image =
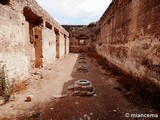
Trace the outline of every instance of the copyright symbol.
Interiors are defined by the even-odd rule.
[[[127,118],[131,115],[129,113],[125,113],[125,117]]]

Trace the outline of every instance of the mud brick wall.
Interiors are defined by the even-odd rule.
[[[33,49],[32,48],[29,42],[28,24],[25,20],[22,14],[17,14],[17,12],[12,10],[9,6],[5,6],[0,4],[0,61],[1,61],[6,64],[6,68],[8,72],[8,75],[9,79],[13,77],[14,76],[20,78],[18,79],[22,79],[28,76],[30,64],[31,57],[30,55]]]
[[[66,41],[69,41],[69,33],[60,25],[43,9],[39,6],[35,0],[8,0],[4,1],[0,1],[0,61],[2,61],[5,65],[6,63],[6,73],[8,77],[7,79],[12,80],[13,78],[17,80],[24,80],[28,78],[30,73],[29,71],[34,67],[40,67],[48,64],[52,64],[53,62],[56,58],[56,54],[61,54],[61,58],[62,57],[67,53],[64,49],[65,47],[67,52],[68,51],[69,47],[69,42],[63,42],[65,41],[64,37],[65,35]],[[56,29],[58,33],[56,34],[64,34],[59,38],[61,39],[57,39],[62,43],[59,49],[61,49],[61,53],[57,53],[56,48],[56,38],[55,29]]]
[[[69,34],[70,44],[70,52],[76,53],[83,52],[95,51],[95,44],[96,38],[95,40],[96,36],[95,34],[96,28],[96,24],[94,23],[89,24],[91,25],[63,25],[64,28],[68,31],[70,35]],[[82,46],[80,43],[80,40],[84,40],[85,42]]]
[[[132,76],[140,78],[144,82],[151,82],[160,87],[160,0],[113,0],[111,4],[100,19],[98,23],[99,29],[97,36],[97,40],[96,51],[102,56],[106,58],[108,62],[114,65],[126,73],[131,74]]]

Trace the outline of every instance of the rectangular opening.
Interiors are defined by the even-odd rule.
[[[48,22],[46,20],[45,24],[46,28],[50,29],[51,31],[52,29],[52,25]]]
[[[56,36],[56,58],[60,58],[60,34],[58,29],[54,28],[54,29]]]
[[[65,34],[64,36],[64,40],[65,50],[65,54],[67,54],[67,39]]]
[[[79,45],[85,45],[85,40],[84,39],[80,39],[79,41]]]

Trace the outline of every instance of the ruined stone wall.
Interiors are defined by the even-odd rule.
[[[28,76],[30,65],[31,56],[29,55],[31,54],[33,49],[30,44],[29,42],[28,23],[27,23],[22,15],[23,14],[17,14],[17,12],[13,11],[9,6],[5,6],[0,4],[0,61],[2,61],[5,65],[6,63],[6,69],[8,72],[7,76],[10,77],[7,79],[11,79],[14,76],[18,78],[19,79],[23,79]]]
[[[160,1],[158,0],[113,0],[111,4],[101,18],[99,22],[99,31],[97,37],[97,43],[96,50],[101,56],[105,57],[108,61],[122,70],[127,73],[139,78],[145,82],[151,81],[151,82],[157,84],[155,85],[160,85]]]
[[[69,32],[70,36],[69,35],[70,43],[70,52],[77,53],[82,52],[95,51],[95,37],[96,39],[95,33],[96,29],[96,25],[95,23],[91,23],[91,24],[87,26],[85,25],[63,25],[64,28]],[[80,40],[84,40],[84,44],[80,44]]]
[[[56,57],[56,37],[54,29],[55,28],[57,29],[59,33],[61,33],[66,36],[67,39],[69,35],[67,31],[60,25],[44,10],[33,0],[11,0],[7,3],[2,3],[4,2],[0,1],[0,61],[2,61],[5,65],[6,63],[6,70],[8,78],[9,79],[15,78],[17,80],[24,80],[28,77],[30,69],[33,67],[40,67],[44,65],[53,63]],[[62,57],[64,54],[64,44],[62,44],[61,47]],[[64,42],[64,38],[62,37],[61,36],[60,41]],[[36,30],[42,32],[36,33]],[[69,45],[66,46],[69,47]],[[65,48],[68,49],[70,48]]]

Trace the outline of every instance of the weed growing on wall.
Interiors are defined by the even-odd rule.
[[[4,104],[9,101],[10,97],[14,92],[14,81],[13,79],[10,83],[7,76],[5,73],[6,69],[6,65],[1,62],[0,63],[0,94],[3,98],[4,100]]]

